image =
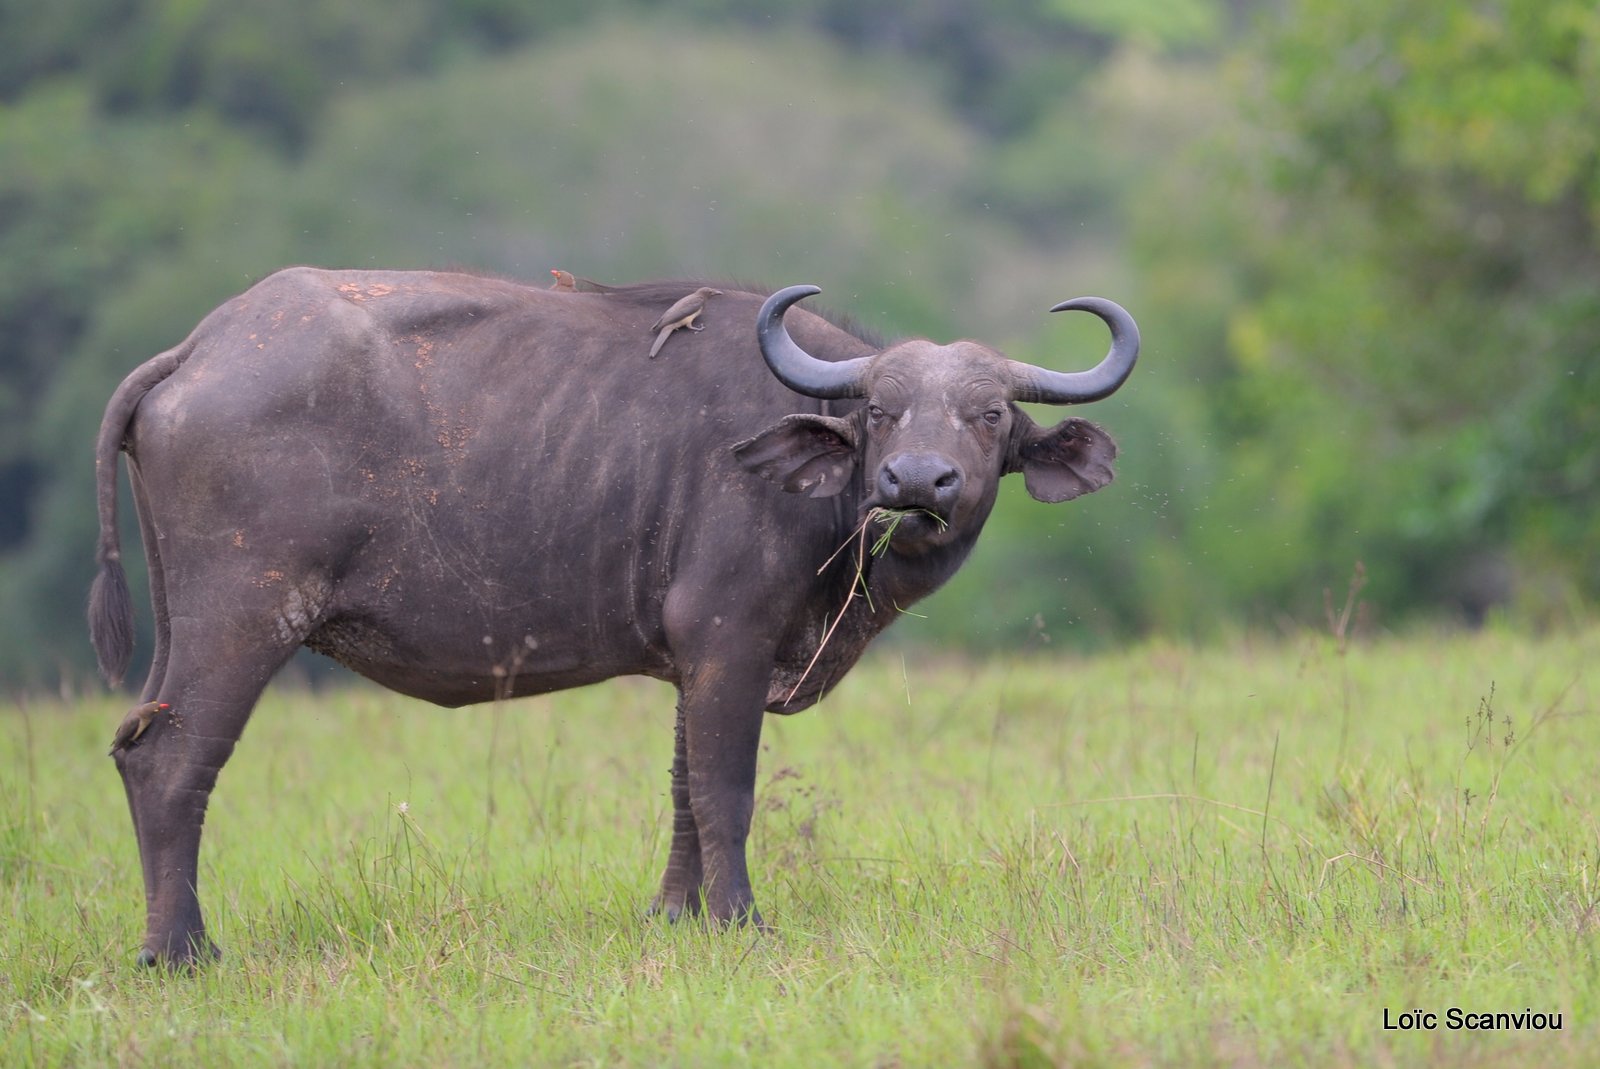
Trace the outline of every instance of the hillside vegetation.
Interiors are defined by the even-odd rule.
[[[666,10],[634,0],[558,5],[424,0],[252,3],[217,0],[63,0],[0,10],[0,605],[0,682],[41,688],[83,678],[89,661],[80,610],[93,562],[92,440],[105,399],[127,370],[178,341],[215,303],[283,264],[469,266],[543,282],[556,265],[611,282],[679,273],[822,285],[826,302],[886,336],[979,337],[1054,368],[1086,367],[1105,346],[1100,331],[1043,310],[1080,292],[1113,296],[1136,313],[1146,337],[1144,363],[1123,393],[1092,410],[1123,446],[1117,483],[1087,501],[1051,510],[1009,491],[968,571],[908,637],[976,647],[1097,646],[1143,634],[1213,635],[1230,626],[1315,622],[1361,562],[1376,619],[1567,625],[1590,617],[1600,585],[1600,370],[1600,12],[1578,0],[1437,3],[1433,0],[1176,0],[1121,6],[1054,0],[994,4],[698,0]]]

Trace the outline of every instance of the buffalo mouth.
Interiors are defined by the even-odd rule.
[[[931,540],[949,528],[949,520],[933,511],[918,507],[890,507],[878,505],[868,509],[865,522],[873,540],[873,553],[879,553],[891,545],[909,545]]]

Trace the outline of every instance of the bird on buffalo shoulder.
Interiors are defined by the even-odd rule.
[[[649,353],[651,359],[656,356],[672,333],[682,327],[698,332],[704,328],[696,323],[710,297],[721,295],[723,291],[710,287],[701,287],[675,303],[664,312],[649,329],[658,333]]]
[[[560,292],[576,292],[576,279],[570,272],[558,269],[552,269],[550,273],[555,280],[549,289]]]

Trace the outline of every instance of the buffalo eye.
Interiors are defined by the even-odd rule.
[[[995,427],[999,425],[1003,417],[1003,410],[990,410],[985,412],[982,417],[986,424],[991,427]]]
[[[885,416],[884,410],[876,404],[869,404],[866,409],[868,420],[871,425],[878,425],[884,420]]]

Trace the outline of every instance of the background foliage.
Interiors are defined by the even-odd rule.
[[[47,5],[0,0],[0,605],[0,680],[32,686],[80,676],[88,660],[80,613],[92,557],[91,441],[106,397],[126,370],[177,341],[214,304],[282,264],[470,266],[541,280],[552,265],[611,280],[694,273],[823,285],[829,302],[886,335],[981,336],[1024,360],[1081,367],[1105,345],[1095,325],[1046,319],[1043,308],[1082,291],[1118,297],[1141,319],[1147,354],[1131,388],[1093,411],[1123,446],[1117,484],[1080,504],[1046,509],[1010,487],[972,565],[903,633],[978,644],[1095,643],[1143,632],[1202,633],[1222,626],[1312,620],[1362,561],[1383,621],[1508,613],[1525,623],[1560,624],[1589,613],[1600,590],[1600,367],[1600,9],[1579,0],[1153,0],[1110,7],[1071,0],[905,3],[882,0],[600,0],[582,5],[483,0],[61,0]]]

